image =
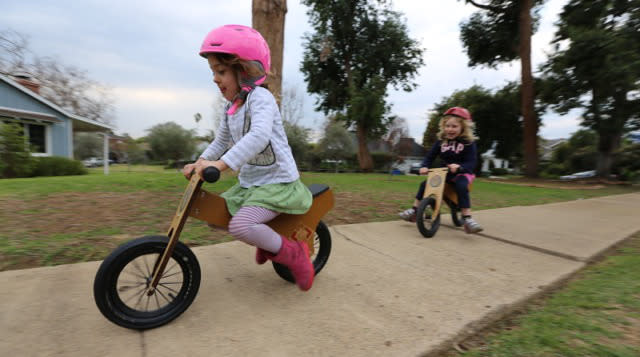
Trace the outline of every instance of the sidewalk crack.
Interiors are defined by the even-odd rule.
[[[139,331],[140,335],[141,356],[142,357],[146,357],[147,355],[146,344],[145,340],[144,331]]]
[[[531,245],[525,243],[517,242],[484,233],[475,233],[476,236],[482,237],[508,244],[531,250],[569,260],[579,262],[583,262],[586,260],[571,255],[539,247]],[[455,229],[455,228],[447,226],[445,227]]]
[[[397,258],[397,257],[375,249],[356,241],[351,239],[345,234],[339,231],[336,227],[332,227],[333,231],[342,237],[347,241],[364,248],[377,253],[403,265],[416,269],[421,270],[423,268],[415,265],[409,264],[405,261]]]

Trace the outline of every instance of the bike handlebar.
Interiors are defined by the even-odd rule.
[[[219,180],[220,176],[220,172],[217,168],[213,166],[208,166],[210,167],[205,168],[202,173],[202,177],[205,181],[209,183],[213,183]]]

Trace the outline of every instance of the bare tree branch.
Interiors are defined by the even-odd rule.
[[[476,7],[481,9],[490,11],[495,12],[504,12],[505,10],[503,8],[486,4],[481,4],[473,0],[465,0],[466,2],[471,4]]]
[[[25,74],[35,79],[40,85],[40,95],[61,107],[77,115],[93,120],[105,123],[114,123],[114,101],[109,88],[89,78],[86,71],[74,67],[61,64],[57,59],[49,57],[39,57],[29,50],[28,39],[24,34],[11,30],[1,30],[0,35],[0,72],[7,75],[14,76],[18,74]]]
[[[292,86],[285,86],[285,89],[283,90],[281,106],[281,113],[284,121],[288,122],[294,125],[297,125],[299,121],[303,116],[303,97],[300,92],[299,88]]]
[[[27,72],[27,58],[26,54],[28,45],[28,40],[26,36],[15,31],[11,30],[2,30],[0,33],[0,70],[3,74],[10,75],[19,72]]]

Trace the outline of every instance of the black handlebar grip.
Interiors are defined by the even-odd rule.
[[[202,175],[204,180],[209,183],[213,183],[219,180],[220,176],[220,172],[217,168],[213,166],[209,166],[203,170]]]

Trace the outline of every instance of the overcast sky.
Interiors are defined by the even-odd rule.
[[[198,55],[199,45],[210,29],[228,23],[251,25],[251,0],[186,0],[177,2],[160,0],[110,1],[31,0],[27,1],[0,0],[0,28],[13,30],[28,36],[30,48],[40,56],[48,55],[57,58],[62,63],[86,70],[89,77],[111,87],[115,100],[117,133],[140,137],[153,125],[173,121],[189,129],[197,129],[193,114],[202,113],[203,119],[197,127],[202,132],[213,127],[213,102],[218,90],[212,83],[212,76],[205,60]],[[468,18],[476,9],[460,0],[394,0],[393,9],[404,14],[411,37],[419,41],[425,50],[425,65],[419,70],[417,90],[409,93],[390,89],[388,100],[393,104],[392,112],[407,120],[411,135],[421,142],[426,123],[427,113],[438,102],[456,90],[465,89],[475,84],[491,89],[502,87],[507,81],[519,79],[520,65],[518,61],[499,66],[497,70],[482,68],[470,69],[459,36],[459,24]],[[315,98],[306,94],[306,85],[299,69],[303,54],[302,35],[311,30],[306,13],[307,8],[296,1],[289,0],[286,18],[283,82],[285,87],[292,86],[305,93],[303,125],[315,129],[322,126],[324,115],[313,111]],[[567,0],[548,0],[541,11],[542,21],[532,41],[533,69],[546,60],[558,15]],[[546,138],[567,137],[579,128],[574,112],[564,117],[552,113],[544,116],[540,134]]]

